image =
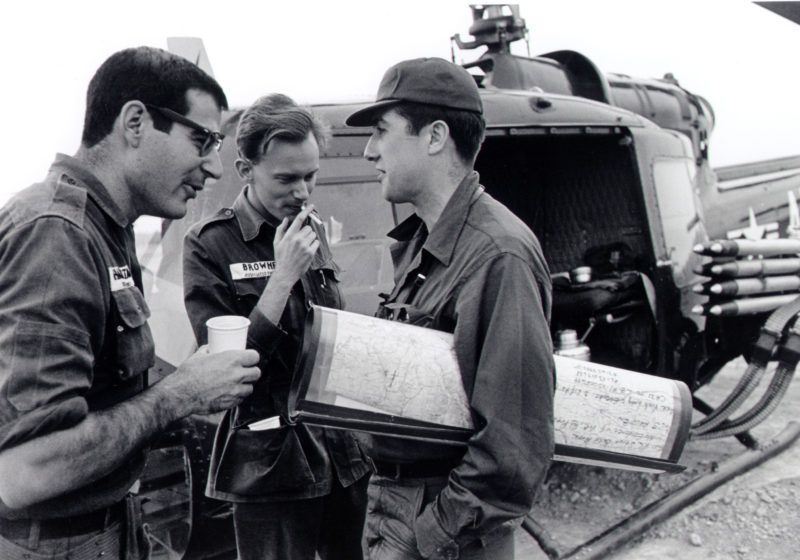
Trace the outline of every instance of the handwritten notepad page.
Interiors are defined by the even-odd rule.
[[[603,365],[554,355],[557,375],[557,388],[555,396],[555,442],[561,444],[659,459],[667,458],[672,450],[685,399],[682,391],[681,382]]]

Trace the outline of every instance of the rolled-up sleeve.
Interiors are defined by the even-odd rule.
[[[55,216],[49,216],[12,228],[6,220],[0,241],[0,450],[12,447],[22,442],[75,425],[85,418],[89,411],[86,396],[91,386],[95,356],[101,343],[108,310],[100,281],[102,262],[85,231],[69,221]]]
[[[531,265],[514,254],[505,253],[496,257],[467,279],[457,298],[456,310],[457,322],[454,334],[456,353],[476,424],[476,430],[459,465],[451,472],[448,483],[436,500],[426,507],[416,521],[415,530],[420,551],[427,557],[436,557],[437,551],[451,544],[460,544],[484,535],[503,523],[524,516],[532,506],[538,487],[542,483],[553,454],[553,413],[554,369],[546,306],[550,303],[549,284],[537,277]]]

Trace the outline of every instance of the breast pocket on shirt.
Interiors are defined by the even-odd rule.
[[[326,268],[311,269],[306,277],[307,288],[310,292],[309,297],[315,304],[328,307],[337,308],[343,308],[344,303],[339,284],[339,278],[338,269]]]
[[[117,373],[121,379],[127,379],[140,374],[154,365],[155,361],[154,342],[147,321],[150,315],[150,311],[140,290],[135,285],[122,289],[113,291],[113,302],[116,308],[119,320],[116,327],[116,361]]]

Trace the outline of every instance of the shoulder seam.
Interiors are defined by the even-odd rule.
[[[190,229],[194,230],[198,236],[210,225],[222,221],[227,221],[234,218],[235,216],[231,208],[222,208],[216,212],[216,213],[197,222]]]

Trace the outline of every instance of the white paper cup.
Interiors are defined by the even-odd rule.
[[[587,266],[581,266],[574,269],[570,271],[570,276],[572,283],[579,284],[590,282],[592,278],[592,271],[591,267]]]
[[[248,318],[240,316],[230,315],[225,316],[219,316],[210,318],[206,322],[208,337],[209,352],[214,353],[227,350],[242,350],[246,348],[247,333],[250,322]]]

